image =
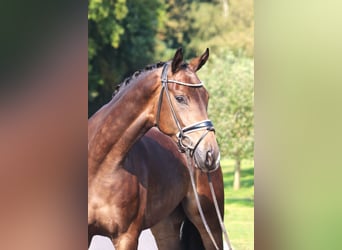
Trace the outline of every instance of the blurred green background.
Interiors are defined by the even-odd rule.
[[[208,47],[210,51],[209,62],[197,73],[205,85],[211,97],[209,104],[209,117],[214,122],[217,137],[221,152],[224,175],[226,201],[225,222],[231,235],[232,244],[238,249],[254,249],[254,130],[253,126],[254,116],[254,8],[252,0],[238,0],[224,1],[220,0],[208,1],[173,0],[169,1],[155,0],[90,0],[88,10],[88,72],[89,76],[88,95],[88,115],[90,116],[104,104],[109,101],[116,86],[126,77],[147,65],[160,61],[166,61],[172,58],[177,48],[183,47],[185,52],[185,58],[190,59],[201,54]]]

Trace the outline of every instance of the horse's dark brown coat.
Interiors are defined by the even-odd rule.
[[[89,241],[94,234],[100,234],[110,237],[117,250],[128,249],[136,249],[139,235],[142,229],[152,226],[172,214],[182,214],[175,208],[181,203],[185,213],[195,225],[199,225],[191,196],[191,191],[188,191],[188,180],[187,171],[184,167],[183,156],[175,152],[176,148],[174,143],[176,139],[177,127],[171,116],[169,107],[164,101],[161,107],[159,127],[161,131],[169,136],[146,137],[140,144],[134,145],[148,130],[156,124],[157,105],[161,88],[160,76],[162,70],[158,68],[146,72],[142,72],[114,96],[112,100],[91,117],[88,124],[88,219]],[[169,89],[175,111],[182,127],[207,119],[208,92],[203,88],[193,88],[185,86],[170,85]],[[207,51],[201,56],[192,60],[186,68],[182,67],[182,53],[179,49],[175,55],[169,77],[176,80],[191,83],[198,83],[199,80],[195,73],[206,61],[209,55]],[[210,150],[218,157],[219,152],[217,143],[213,133],[209,133],[199,146],[197,150],[204,153]],[[174,97],[179,94],[186,96],[189,101],[188,105],[181,105],[176,102]],[[164,162],[166,157],[167,163],[173,166],[178,165],[183,167],[166,168]],[[198,193],[206,198],[206,193],[198,186]],[[195,132],[192,136],[195,142],[201,134]],[[196,159],[199,164],[204,164],[204,158]],[[185,196],[191,198],[183,200]]]

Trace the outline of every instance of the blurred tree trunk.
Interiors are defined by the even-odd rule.
[[[226,0],[222,0],[223,8],[223,13],[225,18],[229,17],[228,16],[229,8],[228,1]]]
[[[235,162],[235,168],[234,177],[234,181],[233,186],[234,190],[238,190],[240,187],[240,179],[241,161],[238,157]]]

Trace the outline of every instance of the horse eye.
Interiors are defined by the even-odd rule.
[[[187,103],[185,97],[183,96],[175,96],[175,98],[178,103],[185,104]]]

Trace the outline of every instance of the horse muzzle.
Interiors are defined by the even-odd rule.
[[[210,149],[205,152],[198,148],[198,149],[194,154],[194,158],[196,165],[197,168],[204,172],[212,172],[216,170],[220,165],[220,152],[215,150]]]

